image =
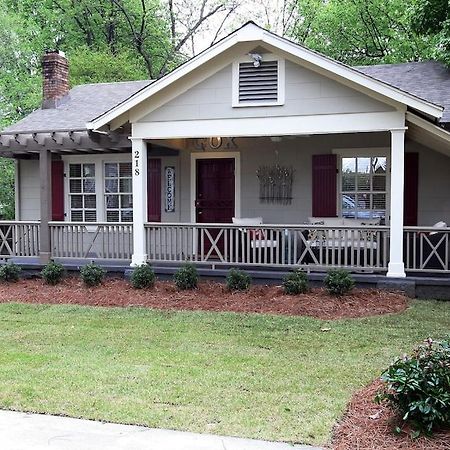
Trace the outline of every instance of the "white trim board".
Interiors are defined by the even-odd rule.
[[[312,116],[292,116],[224,119],[162,122],[134,123],[131,128],[133,137],[145,139],[162,139],[212,137],[218,136],[227,137],[247,137],[293,135],[345,133],[372,132],[385,131],[405,127],[404,112],[393,112],[335,114]]]
[[[155,94],[196,69],[239,43],[245,43],[255,47],[266,44],[280,51],[287,53],[335,76],[348,81],[361,88],[370,90],[387,98],[436,118],[442,117],[443,108],[439,106],[377,80],[352,68],[299,45],[295,44],[260,27],[250,22],[240,29],[234,32],[216,44],[190,60],[167,75],[156,81],[93,120],[87,123],[87,128],[98,130]]]
[[[241,169],[240,152],[192,152],[190,160],[190,201],[191,206],[190,211],[191,219],[191,223],[196,223],[195,202],[196,198],[196,163],[197,159],[224,159],[233,158],[235,162],[235,217],[241,217]]]

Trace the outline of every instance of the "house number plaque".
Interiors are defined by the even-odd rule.
[[[175,167],[171,166],[166,166],[165,169],[165,212],[175,212]]]

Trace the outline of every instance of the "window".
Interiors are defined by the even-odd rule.
[[[106,221],[111,222],[132,222],[133,218],[132,175],[132,166],[131,162],[121,162],[117,163],[104,163],[104,191],[105,201]]]
[[[282,81],[284,78],[284,60],[276,58],[272,55],[263,55],[255,54],[255,59],[246,59],[235,63],[233,67],[233,106],[261,106],[280,105],[284,103],[284,87]]]
[[[70,220],[76,222],[94,222],[97,220],[96,203],[96,191],[95,168],[95,164],[91,163],[87,164],[69,164],[69,191],[70,213]]]
[[[341,188],[340,199],[342,210],[342,216],[347,218],[368,219],[380,218],[383,222],[386,217],[387,170],[387,158],[383,156],[371,156],[369,157],[342,157],[341,162]]]

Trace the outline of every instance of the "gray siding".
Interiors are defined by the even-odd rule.
[[[286,60],[285,93],[285,104],[281,106],[247,107],[232,108],[232,65],[228,66],[217,73],[144,117],[140,122],[189,120],[249,117],[311,115],[346,113],[390,111],[391,107],[326,77]]]
[[[19,160],[19,186],[17,187],[19,194],[19,204],[18,211],[20,220],[40,220],[40,195],[39,172],[39,161],[35,160]]]

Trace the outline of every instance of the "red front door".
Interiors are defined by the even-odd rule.
[[[234,159],[217,158],[213,159],[198,159],[196,168],[197,172],[196,187],[196,221],[199,223],[232,223],[232,218],[235,214],[235,163]],[[224,240],[222,234],[219,238],[220,228],[210,228],[207,233],[203,230],[199,230],[199,253],[214,258],[220,258],[224,250]]]
[[[235,174],[234,176],[235,164],[234,159],[217,158],[213,159],[197,159],[197,166],[196,195],[196,221],[200,223],[231,223],[235,212]]]

